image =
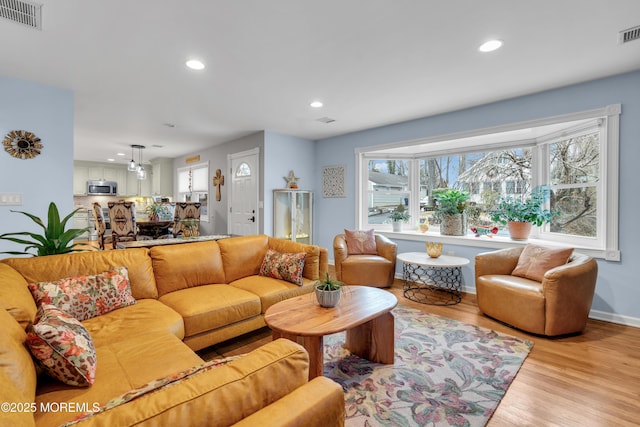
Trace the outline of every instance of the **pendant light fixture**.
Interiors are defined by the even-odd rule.
[[[128,164],[128,171],[131,172],[135,172],[137,171],[137,167],[136,163],[134,159],[134,148],[138,147],[135,145],[131,145],[132,153],[131,160]]]
[[[134,146],[139,149],[139,162],[137,166],[137,179],[140,180],[145,180],[147,175],[142,163],[142,150],[146,148],[145,146],[139,145]]]

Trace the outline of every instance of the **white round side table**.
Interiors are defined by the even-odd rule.
[[[467,258],[445,255],[435,258],[430,258],[426,252],[408,252],[397,254],[397,260],[403,263],[403,293],[406,298],[416,302],[435,305],[451,305],[458,304],[462,298],[461,292],[462,278],[461,267],[466,265],[470,262]]]

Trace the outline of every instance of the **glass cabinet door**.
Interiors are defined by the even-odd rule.
[[[312,221],[313,195],[311,191],[297,190],[274,190],[274,237],[308,244],[312,244]]]

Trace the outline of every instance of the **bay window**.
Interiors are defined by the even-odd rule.
[[[410,225],[402,233],[414,240],[422,234],[417,231],[419,223],[429,221],[429,231],[424,239],[439,234],[439,221],[434,194],[438,189],[455,188],[466,190],[470,193],[468,208],[469,225],[491,225],[490,212],[502,197],[526,198],[537,185],[549,185],[552,193],[547,205],[555,214],[550,224],[534,228],[531,238],[549,242],[555,241],[594,251],[594,255],[612,259],[618,259],[617,198],[618,128],[621,105],[613,105],[606,108],[474,132],[430,138],[424,140],[357,149],[358,227],[370,227],[382,232],[391,231],[388,218],[391,212],[398,209],[408,210],[411,216]],[[508,242],[507,233],[501,229],[496,240]],[[468,236],[458,237],[460,244],[469,241]]]

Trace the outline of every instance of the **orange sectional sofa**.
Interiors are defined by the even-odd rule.
[[[268,419],[270,426],[344,426],[344,396],[340,385],[322,376],[308,382],[308,354],[299,344],[286,340],[276,340],[240,357],[217,364],[205,363],[195,351],[265,326],[263,315],[267,308],[278,301],[311,292],[315,281],[327,272],[327,249],[259,235],[140,249],[88,252],[32,258],[12,258],[0,260],[0,402],[0,425],[25,426],[89,425],[120,426],[137,425],[224,426],[237,424],[250,426]],[[64,278],[99,274],[122,265],[127,267],[131,291],[136,303],[82,321],[95,346],[96,360],[95,382],[89,388],[67,385],[44,374],[34,361],[25,343],[29,327],[36,319],[36,304],[28,288],[28,283],[49,282]],[[268,248],[283,253],[306,253],[301,285],[258,274]]]

